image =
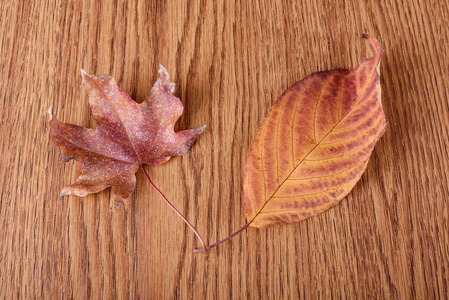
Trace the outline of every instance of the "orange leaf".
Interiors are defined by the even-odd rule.
[[[380,45],[377,40],[368,35],[363,35],[374,49],[374,56],[363,62],[353,70],[335,70],[313,74],[291,86],[274,104],[250,147],[246,162],[244,188],[244,209],[249,226],[260,228],[281,224],[298,222],[320,213],[339,203],[351,190],[360,178],[365,169],[374,146],[386,129],[386,120],[382,109],[378,67],[382,52]]]

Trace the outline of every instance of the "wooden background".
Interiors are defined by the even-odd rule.
[[[449,292],[449,245],[448,210],[449,133],[448,81],[449,1],[390,0],[348,1],[313,0],[295,1],[128,1],[17,1],[1,0],[0,5],[0,79],[1,153],[0,178],[0,298],[68,298],[217,299],[352,298],[421,299],[446,298]],[[110,189],[84,198],[58,196],[63,186],[72,183],[78,175],[74,163],[58,163],[60,150],[49,141],[47,109],[53,105],[53,112],[60,120],[89,127],[94,125],[86,94],[81,85],[80,68],[92,74],[109,74],[116,78],[118,85],[139,102],[143,101],[157,77],[158,63],[163,63],[176,85],[175,95],[182,99],[186,111],[176,126],[177,130],[208,125],[188,154],[158,167],[147,169],[154,182],[212,244],[245,225],[242,203],[243,169],[248,148],[270,107],[287,87],[313,72],[337,68],[351,68],[372,54],[366,42],[357,38],[363,33],[369,33],[381,41],[384,51],[381,67],[382,99],[388,123],[387,131],[374,150],[366,172],[350,194],[339,205],[320,215],[298,224],[262,230],[250,229],[212,251],[208,257],[191,252],[199,243],[195,236],[169,208],[146,180],[141,170],[137,174],[137,190],[120,210],[113,211],[113,199]]]

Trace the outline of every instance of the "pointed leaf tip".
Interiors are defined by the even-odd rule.
[[[91,79],[92,77],[94,77],[89,74],[83,69],[80,70],[83,81],[84,82],[86,81],[84,80]]]
[[[86,70],[81,69],[81,75],[83,84],[86,91],[89,91],[91,88],[91,84],[90,86],[89,81],[93,79],[93,76],[92,76],[85,71]]]
[[[175,83],[171,82],[170,81],[170,75],[168,71],[161,65],[163,64],[159,64],[159,68],[160,66],[158,73],[159,71],[160,76],[158,80],[162,86],[170,92],[173,93],[175,88]]]
[[[360,38],[366,39],[370,44],[373,49],[374,53],[374,57],[376,60],[378,64],[382,55],[382,49],[380,44],[378,40],[372,36],[364,33],[364,34],[361,35]]]
[[[167,77],[167,80],[171,79],[170,78],[170,76],[168,72],[163,66],[163,65],[159,63],[159,69],[158,73],[159,72],[161,76],[163,76]]]
[[[124,203],[123,199],[118,200],[120,201],[115,201],[114,204],[114,210],[118,210],[122,205]]]

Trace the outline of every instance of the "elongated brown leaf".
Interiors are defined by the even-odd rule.
[[[374,49],[374,57],[363,62],[353,70],[335,70],[313,74],[289,88],[274,104],[249,150],[246,162],[244,188],[244,207],[247,220],[252,227],[266,227],[286,223],[298,222],[322,212],[339,203],[352,189],[366,168],[370,156],[375,144],[385,131],[386,122],[382,107],[378,68],[382,52],[379,42],[369,35],[363,35]]]

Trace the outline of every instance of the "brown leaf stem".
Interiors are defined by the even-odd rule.
[[[203,248],[198,252],[203,252],[207,253],[207,247],[203,239],[196,229],[189,222],[169,201],[165,196],[154,184],[145,170],[141,164],[140,167],[146,176],[148,180],[153,187],[163,198],[173,211],[174,210],[181,218],[191,229],[199,239],[201,243]]]
[[[194,253],[198,253],[210,250],[211,249],[229,240],[235,236],[239,234],[247,228],[251,223],[250,221],[249,223],[248,223],[237,231],[232,234],[229,236],[213,244],[202,248],[203,249],[199,248],[194,249]]]

